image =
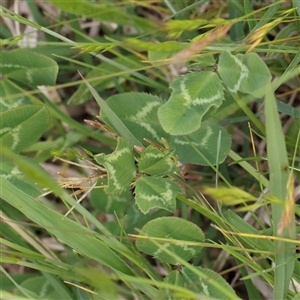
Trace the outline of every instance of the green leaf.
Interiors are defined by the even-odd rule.
[[[198,68],[209,67],[213,67],[216,62],[214,55],[206,54],[204,54],[198,57],[194,57],[190,66],[193,67]]]
[[[161,217],[163,218],[158,218],[147,223],[142,229],[140,235],[141,237],[145,236],[150,238],[145,239],[141,238],[137,240],[136,245],[139,250],[148,254],[163,262],[176,265],[178,262],[174,257],[169,255],[164,252],[164,249],[167,249],[182,259],[187,261],[199,254],[203,247],[196,245],[187,245],[187,242],[198,243],[204,243],[204,235],[201,229],[194,224],[183,219],[172,217]],[[150,241],[155,238],[168,239],[166,240],[159,240],[159,245],[156,245]]]
[[[157,116],[157,110],[164,102],[159,98],[149,94],[132,92],[129,93],[114,95],[107,100],[107,104],[122,121],[123,123],[130,131],[134,135],[136,139],[145,144],[144,137],[158,143],[161,143],[161,138],[167,138],[168,136],[162,129]],[[116,129],[108,118],[107,114],[103,111],[101,111],[101,117],[106,124]]]
[[[240,299],[235,293],[234,291],[221,275],[211,270],[199,267],[195,267],[198,274],[189,269],[183,267],[182,274],[181,272],[185,286],[190,288],[193,291],[197,293],[214,299],[231,300],[236,299]],[[219,286],[224,287],[222,288],[226,289],[226,295],[221,289],[220,291]],[[200,277],[200,272],[202,273]]]
[[[30,86],[35,87],[39,85],[55,85],[57,73],[58,73],[58,66],[56,62],[46,56],[40,54],[34,53],[25,49],[17,49],[9,52],[2,53],[2,61],[0,65],[1,71],[2,76],[9,78]]]
[[[267,84],[271,81],[271,75],[269,69],[259,56],[255,53],[251,53],[244,56],[242,60],[243,64],[248,68],[249,72],[247,77],[242,81],[241,90],[242,92],[251,94],[258,98],[262,97],[265,93],[265,88]]]
[[[167,150],[163,152],[157,148],[151,145],[143,151],[139,160],[138,167],[139,171],[145,174],[157,176],[162,176],[170,174],[176,172],[176,167],[175,163],[172,158],[173,154],[174,154],[174,150]]]
[[[177,79],[171,85],[173,91],[167,103],[158,109],[158,114],[159,120],[164,130],[172,135],[181,135],[190,133],[200,128],[202,118],[211,106],[220,106],[224,97],[223,94],[223,87],[216,73],[207,71],[205,71],[198,73],[191,73]]]
[[[18,188],[27,194],[33,197],[37,197],[42,194],[42,190],[36,185],[34,181],[29,178],[29,177],[24,175],[19,169],[18,166],[7,160],[1,159],[0,162],[0,179],[1,177],[5,178]],[[40,172],[45,172],[45,170],[36,162],[32,159],[27,157],[22,157],[29,163],[35,166],[35,168],[39,169]]]
[[[2,178],[1,185],[1,195],[2,199],[19,210],[29,219],[47,230],[79,253],[113,269],[126,274],[132,274],[129,268],[103,241],[94,236],[95,232],[74,221],[65,218],[59,213],[47,207],[21,191],[4,178]]]
[[[203,299],[207,297],[210,299],[220,299],[225,300],[240,299],[235,293],[228,283],[217,273],[211,270],[200,267],[195,267],[195,272],[185,267],[180,271],[176,270],[169,273],[167,277],[163,281],[177,286],[187,287],[190,291],[200,295],[204,295]],[[161,289],[159,295],[161,296],[160,299],[168,299],[173,300],[178,299],[182,299],[182,295],[178,294],[170,289]],[[227,290],[225,295],[222,290],[219,289],[220,286]],[[201,277],[199,273],[202,273]]]
[[[190,141],[197,149],[210,163],[214,165],[219,164],[223,162],[227,156],[230,150],[231,144],[231,138],[227,131],[218,125],[205,123],[200,129],[193,133],[186,136],[187,140],[183,137],[178,136],[171,139],[170,143],[171,147],[176,148],[175,155],[179,156],[179,161],[183,163],[190,163],[202,165],[208,165],[207,161],[203,159],[195,149],[190,145],[188,141]]]
[[[30,104],[29,98],[24,95],[20,95],[21,91],[21,88],[17,88],[8,78],[3,78],[3,80],[0,80],[0,89],[1,93],[0,104],[0,113],[4,112],[4,111],[9,109],[18,107],[22,105]],[[15,98],[14,94],[19,94],[19,96]],[[5,100],[2,98],[6,98]]]
[[[169,211],[174,212],[176,208],[176,195],[182,190],[176,183],[171,180],[167,178],[153,177],[142,176],[136,181],[135,193],[135,197],[136,203],[140,209],[144,214],[148,213],[151,209],[157,207],[165,209]]]
[[[222,52],[219,59],[218,68],[218,72],[224,84],[230,92],[236,94],[240,89],[245,78],[249,75],[249,71],[248,69],[237,56],[233,56],[232,54],[227,51],[223,51],[225,52]]]
[[[184,295],[181,291],[180,294],[176,292],[171,288],[161,288],[157,296],[158,299],[181,300],[179,299],[189,299],[191,295]],[[176,270],[172,271],[165,277],[163,282],[169,284],[173,285],[177,287],[185,287],[183,278],[180,272]]]
[[[291,1],[293,2],[293,7],[297,9],[296,10],[299,16],[300,16],[300,0],[295,0]]]
[[[289,174],[289,165],[285,142],[280,120],[277,109],[276,100],[273,93],[271,84],[269,83],[266,87],[265,107],[266,129],[267,144],[268,162],[270,174],[270,194],[282,200],[288,199],[287,186]],[[295,263],[293,260],[296,249],[290,246],[292,244],[278,240],[275,243],[275,261],[276,267],[275,271],[274,294],[274,299],[285,299],[289,289],[289,284],[292,276]],[[289,239],[296,239],[295,224],[295,217],[292,206],[287,214],[285,211],[283,205],[276,203],[272,203],[272,213],[273,219],[274,235]],[[281,235],[277,230],[282,229],[289,224],[287,230]],[[285,205],[289,205],[288,200],[286,200]]]
[[[44,106],[36,105],[25,105],[7,110],[0,115],[1,121],[0,138],[0,142],[2,146],[6,146],[10,148],[15,152],[19,152],[25,149],[31,145],[43,134],[47,127],[49,122],[49,114],[47,110]]]
[[[102,153],[94,156],[94,157],[98,164],[102,165],[106,168],[108,175],[108,186],[104,189],[106,193],[111,194],[119,194],[127,190],[132,182],[134,178],[136,173],[136,169],[134,161],[133,150],[131,144],[121,137],[118,139],[118,143],[116,149],[113,153],[106,155]]]
[[[295,295],[296,296],[291,299],[293,300],[300,300],[300,293],[298,293]],[[299,10],[299,16],[300,14],[300,8]]]
[[[1,295],[3,298],[3,300],[28,300],[28,296],[24,297],[20,296],[17,297],[15,294],[15,291],[14,293],[10,293],[4,290],[0,290]]]
[[[125,214],[128,207],[132,198],[131,192],[127,191],[126,191],[118,195],[113,195],[105,193],[102,187],[100,186],[108,184],[107,183],[107,179],[105,178],[101,178],[98,182],[96,187],[92,189],[91,193],[90,194],[90,200],[93,207],[100,211],[104,213],[110,214],[114,214],[115,213],[119,216]]]
[[[31,278],[29,278],[21,283],[21,287],[33,293],[39,297],[39,299],[59,299],[60,295],[57,291],[54,290],[52,285],[51,284],[45,277],[41,276],[35,276]],[[20,291],[18,291],[17,295],[21,296],[24,294]],[[70,297],[67,298],[70,299]]]

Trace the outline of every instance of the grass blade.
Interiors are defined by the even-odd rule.
[[[277,109],[276,100],[272,91],[271,83],[267,87],[267,91],[265,99],[266,130],[267,140],[267,148],[270,176],[270,194],[284,201],[287,197],[287,186],[289,173],[288,172],[289,168],[285,143],[284,135],[282,131],[280,120]],[[291,245],[283,242],[279,240],[280,241],[275,241],[275,263],[277,267],[275,271],[274,293],[273,295],[274,299],[286,299],[290,281],[294,270],[294,261],[286,263],[294,257],[295,253],[295,249],[291,249]],[[284,208],[281,204],[272,203],[273,225],[274,235],[278,235],[278,231]],[[279,235],[284,238],[291,238],[296,239],[296,235],[294,231],[288,235],[284,230],[283,235]],[[292,211],[292,216],[294,216],[294,212]],[[289,222],[293,222],[293,220],[289,220]]]
[[[92,86],[81,76],[88,88],[100,107],[106,115],[107,116],[109,120],[117,130],[119,134],[125,138],[132,146],[139,146],[143,147],[142,143],[138,140],[135,137],[118,117],[115,113],[100,96]]]

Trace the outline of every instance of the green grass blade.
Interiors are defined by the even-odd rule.
[[[232,161],[239,161],[239,163],[238,164],[254,178],[264,186],[264,187],[269,188],[269,182],[267,178],[266,178],[255,169],[251,164],[244,160],[245,161],[243,161],[241,156],[240,156],[232,150],[230,150],[229,155],[230,158],[234,160]]]
[[[128,129],[120,119],[115,113],[100,96],[94,88],[82,77],[82,78],[93,96],[97,102],[100,107],[113,125],[114,127],[122,137],[126,139],[132,146],[139,146],[143,147],[143,144],[137,139],[135,137]]]
[[[266,128],[268,160],[270,173],[270,194],[284,201],[287,197],[287,185],[289,173],[288,174],[289,168],[285,144],[285,140],[277,110],[276,100],[272,91],[271,83],[266,87],[267,91],[265,101]],[[290,281],[294,270],[294,262],[285,263],[294,256],[295,250],[291,249],[291,245],[280,241],[275,241],[275,263],[277,267],[275,270],[274,295],[274,299],[286,299]],[[277,232],[284,208],[281,204],[273,203],[272,205],[273,225],[274,235],[277,235]],[[295,231],[289,236],[283,235],[282,238],[291,238],[296,239]]]
[[[285,82],[286,82],[290,75],[296,68],[299,64],[300,58],[300,49],[297,54],[295,56],[290,64],[285,70],[283,74],[278,79],[275,83],[274,90],[275,90],[281,85]]]
[[[280,7],[280,4],[281,0],[276,0],[268,9],[265,13],[261,18],[260,20],[253,29],[252,32],[260,28],[264,25],[268,23],[276,13]]]

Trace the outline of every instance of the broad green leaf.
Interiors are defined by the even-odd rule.
[[[15,86],[8,78],[3,78],[3,80],[0,80],[0,92],[1,90],[0,99],[0,113],[1,113],[11,108],[14,108],[23,105],[30,104],[28,97],[24,95],[26,94],[20,95],[21,89],[16,87]],[[14,94],[18,94],[21,96],[16,97],[15,98]],[[12,96],[11,98],[8,96]],[[5,100],[2,98],[6,98]]]
[[[113,76],[114,74],[123,71],[113,65],[107,62],[103,62],[93,69],[86,75],[86,79],[89,80],[96,78],[100,78],[91,82],[94,88],[99,88],[104,90],[110,88],[115,87],[117,81],[120,84],[127,79],[130,78],[130,74],[124,74],[120,76]],[[87,102],[90,98],[89,88],[85,84],[81,84],[75,93],[71,97],[68,101],[68,105],[76,105]],[[118,57],[111,60],[118,63],[119,63],[128,68],[133,69],[141,68],[142,66],[140,62],[135,56],[131,55],[124,57]]]
[[[179,295],[179,293],[175,291],[171,288],[161,288],[157,296],[158,299],[180,300],[183,299],[189,299],[191,295],[183,295],[181,291]],[[169,273],[164,279],[164,283],[170,284],[175,286],[176,287],[185,287],[184,284],[183,278],[180,272],[176,270],[174,270]],[[187,288],[190,289],[190,287]]]
[[[104,243],[99,238],[95,238],[93,231],[76,222],[63,217],[61,214],[47,207],[21,191],[4,178],[1,179],[1,198],[22,212],[25,216],[45,229],[68,245],[79,253],[111,268],[118,271],[129,275],[132,274],[128,266]]]
[[[6,146],[11,148],[15,152],[19,152],[25,149],[31,145],[43,134],[47,127],[49,122],[49,114],[47,110],[44,106],[36,105],[25,105],[7,110],[0,115],[1,120],[0,137],[0,142],[2,146]]]
[[[198,57],[193,58],[193,59],[190,66],[193,67],[197,68],[208,67],[213,67],[216,62],[214,55],[208,54],[204,54]]]
[[[33,293],[39,297],[38,299],[47,299],[52,300],[59,299],[61,296],[58,292],[53,289],[53,287],[49,281],[43,276],[35,276],[33,277],[28,279],[22,282],[21,287]],[[24,294],[20,291],[16,294],[21,296]],[[67,298],[70,299],[70,297]]]
[[[168,135],[162,129],[157,116],[157,110],[164,102],[159,98],[149,94],[132,92],[129,93],[114,95],[107,100],[107,104],[122,121],[123,123],[130,131],[141,143],[145,144],[147,143],[142,139],[147,138],[157,143],[161,143],[161,138],[168,138]],[[101,111],[101,117],[106,124],[116,129],[110,121],[104,111]]]
[[[118,195],[106,194],[101,186],[107,184],[107,178],[103,178],[98,180],[97,186],[91,191],[90,196],[90,200],[93,207],[102,212],[108,214],[112,214],[116,213],[119,216],[125,214],[130,203],[132,198],[131,192],[126,191]]]
[[[186,287],[192,292],[199,295],[204,295],[203,299],[210,297],[206,299],[240,299],[235,293],[228,283],[217,273],[211,270],[200,267],[194,267],[198,274],[197,274],[190,270],[185,267],[180,270],[176,270],[172,271],[165,277],[164,282],[170,284],[178,286]],[[167,299],[172,300],[187,299],[181,293],[175,292],[170,288],[168,289],[164,288],[159,290],[158,299]],[[220,286],[226,290],[226,294],[220,290]],[[199,275],[201,272],[202,276]]]
[[[158,217],[161,217],[170,215],[170,212],[167,211],[162,209],[154,210],[146,215],[140,211],[137,205],[133,202],[131,203],[134,205],[131,205],[126,213],[126,227],[125,229],[127,233],[132,234],[136,234],[136,228],[141,228],[149,221]]]
[[[17,49],[9,52],[2,53],[2,60],[0,65],[1,71],[2,76],[9,78],[30,86],[35,87],[39,85],[55,85],[57,73],[58,73],[58,66],[56,62],[48,57],[40,54],[34,53],[25,49]]]
[[[121,136],[118,140],[118,143],[116,149],[113,153],[106,155],[102,153],[94,156],[94,157],[98,164],[102,165],[106,168],[108,175],[108,186],[104,189],[106,193],[111,194],[119,194],[127,190],[132,182],[134,178],[136,173],[136,169],[134,159],[132,146],[124,139]]]
[[[157,148],[151,145],[149,146],[143,151],[139,160],[138,167],[139,171],[145,174],[156,176],[162,176],[176,172],[176,166],[174,161],[172,157],[174,153],[174,150],[167,150],[163,152]]]
[[[265,93],[265,88],[267,84],[271,81],[271,75],[269,70],[266,65],[259,56],[255,53],[251,53],[246,55],[242,60],[243,64],[248,68],[249,72],[247,77],[242,81],[241,90],[242,92],[251,94],[258,98],[263,96]]]
[[[230,150],[231,144],[231,139],[229,133],[221,127],[217,125],[205,123],[200,129],[195,132],[186,136],[187,140],[183,137],[179,136],[173,137],[170,142],[171,147],[175,148],[175,154],[179,156],[179,161],[183,163],[190,163],[202,165],[208,165],[207,161],[192,147],[188,141],[190,141],[204,157],[214,165],[219,164],[223,162],[227,156]]]
[[[176,208],[176,196],[181,190],[178,184],[167,178],[142,176],[136,181],[135,193],[135,197],[136,203],[140,209],[144,214],[148,213],[152,208],[158,207],[169,211],[174,212]]]
[[[163,262],[175,265],[180,263],[173,257],[164,252],[164,249],[167,249],[181,258],[187,261],[199,254],[203,247],[196,245],[187,245],[187,242],[196,243],[200,243],[204,242],[204,235],[201,229],[194,224],[183,219],[172,217],[161,217],[163,218],[158,218],[147,223],[142,229],[140,235],[148,237],[147,239],[142,238],[137,240],[136,245],[139,250],[148,254]],[[156,238],[166,239],[166,241],[158,240],[159,244],[158,246],[151,242],[151,240]]]
[[[159,108],[158,113],[159,120],[164,130],[172,135],[181,135],[190,133],[199,129],[201,124],[201,119],[211,106],[220,106],[224,97],[223,94],[223,88],[221,82],[215,72],[204,71],[199,73],[190,73],[179,78],[170,85],[173,91],[168,101],[163,106]]]
[[[209,297],[208,299],[221,299],[227,300],[240,299],[235,293],[229,284],[217,273],[211,270],[200,267],[195,267],[195,272],[185,267],[180,271],[176,270],[169,273],[167,277],[163,281],[170,284],[182,286],[188,288],[190,291],[203,296],[203,300]],[[160,299],[168,299],[173,300],[178,299],[182,299],[179,294],[177,295],[170,289],[161,289],[159,295],[161,296]],[[226,295],[221,289],[220,291],[220,286],[226,290]],[[203,274],[201,277],[199,273]]]
[[[29,178],[29,177],[24,175],[15,164],[11,163],[10,161],[1,159],[0,162],[0,179],[1,177],[5,178],[18,188],[27,194],[33,197],[37,197],[42,194],[42,189],[41,189],[36,185],[34,181]],[[42,172],[46,171],[36,162],[32,159],[24,156],[24,160],[33,165]]]
[[[245,78],[249,77],[249,71],[247,67],[242,63],[241,59],[237,56],[232,55],[229,51],[225,51],[223,52],[222,52],[219,59],[218,68],[218,72],[224,84],[230,92],[236,94],[240,89]]]

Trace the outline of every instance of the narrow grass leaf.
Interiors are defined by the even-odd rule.
[[[275,0],[268,8],[266,12],[264,14],[260,19],[254,28],[252,32],[260,28],[269,22],[269,20],[272,20],[274,16],[280,7],[281,0]]]
[[[104,62],[95,67],[91,65],[92,70],[86,74],[86,80],[92,80],[93,87],[103,90],[113,88],[115,85],[115,77],[114,73],[120,72],[120,69],[114,65],[108,63],[108,62]],[[85,84],[81,84],[75,93],[71,97],[68,101],[68,105],[76,105],[87,102],[90,97],[89,89]],[[125,60],[123,57],[117,57],[112,60],[125,66],[128,68],[135,69],[143,67],[138,59],[132,55],[128,55]],[[117,77],[117,82],[120,84],[127,80],[131,77],[130,73]]]
[[[44,102],[52,117],[56,118],[70,125],[77,131],[82,134],[90,137],[107,145],[111,146],[115,146],[116,144],[115,140],[110,137],[107,136],[96,131],[93,131],[80,123],[66,114],[61,110],[60,110],[58,106],[52,102],[46,97],[42,94],[41,96]],[[37,100],[36,97],[35,100]]]
[[[95,3],[87,1],[82,0],[78,0],[75,2],[72,0],[67,0],[63,1],[57,0],[50,0],[55,6],[66,12],[74,14],[82,15],[98,20],[102,21],[113,22],[122,25],[136,26],[141,29],[148,30],[152,30],[157,28],[157,24],[151,21],[146,18],[139,17],[133,14],[127,13],[122,10],[116,5],[112,3],[106,1],[101,3]]]
[[[260,235],[259,231],[249,224],[235,213],[229,210],[224,213],[224,216],[230,225],[233,231],[238,233],[249,234],[249,237],[245,236],[244,235],[240,237],[246,244],[250,246],[254,249],[257,249],[263,251],[268,251],[273,253],[274,251],[274,243],[268,239],[266,237],[265,239],[259,238],[256,239],[253,235],[257,235],[258,236]]]
[[[293,0],[292,2],[295,9],[296,7],[296,10],[299,16],[300,16],[300,0]]]
[[[206,271],[202,271],[202,268],[196,267],[189,263],[183,258],[176,254],[178,253],[171,250],[167,242],[162,244],[164,245],[160,245],[162,241],[158,241],[157,242],[155,238],[151,239],[149,238],[148,242],[154,244],[160,251],[173,258],[173,261],[177,261],[177,265],[185,267],[188,270],[195,274],[200,278],[205,281],[210,281],[210,284],[217,290],[222,293],[223,293],[222,299],[225,297],[229,297],[229,299],[241,299],[230,289],[228,289],[228,286],[221,283],[217,280],[211,280],[211,273],[206,275]],[[170,240],[170,244],[172,242],[176,244],[176,240]],[[187,222],[189,222],[182,219],[178,219]],[[180,240],[179,238],[179,245],[181,245]],[[202,299],[203,298],[203,294],[201,298]],[[177,224],[180,225],[180,223]]]
[[[75,222],[66,218],[63,219],[63,216],[57,212],[47,207],[21,191],[4,178],[2,178],[2,198],[10,204],[22,212],[28,218],[50,232],[59,239],[63,240],[67,244],[78,252],[102,264],[126,274],[131,274],[131,272],[124,262],[99,239],[94,238],[94,232]],[[82,234],[78,234],[79,231]]]
[[[118,132],[121,136],[122,136],[128,141],[129,141],[132,146],[143,146],[141,142],[138,140],[136,138],[129,130],[115,113],[108,105],[100,96],[94,88],[83,78],[84,81],[90,91],[100,107],[114,127]]]
[[[18,168],[27,176],[41,186],[46,187],[54,193],[58,195],[62,200],[72,206],[88,220],[104,235],[98,236],[99,240],[105,241],[105,244],[111,246],[115,250],[121,253],[137,263],[139,262],[135,254],[134,256],[131,251],[112,236],[111,232],[87,210],[73,199],[64,189],[60,187],[50,175],[44,170],[41,172],[40,168],[37,168],[36,165],[28,163],[28,161],[24,159],[25,158],[14,153],[7,147],[2,147],[2,156],[9,161],[13,161]],[[63,216],[60,217],[63,219]]]
[[[267,150],[270,175],[270,194],[282,200],[287,199],[287,187],[289,172],[289,167],[284,135],[281,126],[276,104],[276,100],[272,91],[271,83],[266,86],[265,108],[266,122]],[[279,267],[275,269],[274,299],[285,299],[288,291],[290,282],[294,268],[294,262],[286,263],[295,255],[295,250],[291,249],[291,245],[280,241],[275,241],[275,251],[276,255],[275,260],[275,264]],[[279,223],[283,213],[284,208],[281,204],[272,203],[272,210],[274,235],[278,235]],[[286,237],[296,239],[295,231],[293,234]]]

